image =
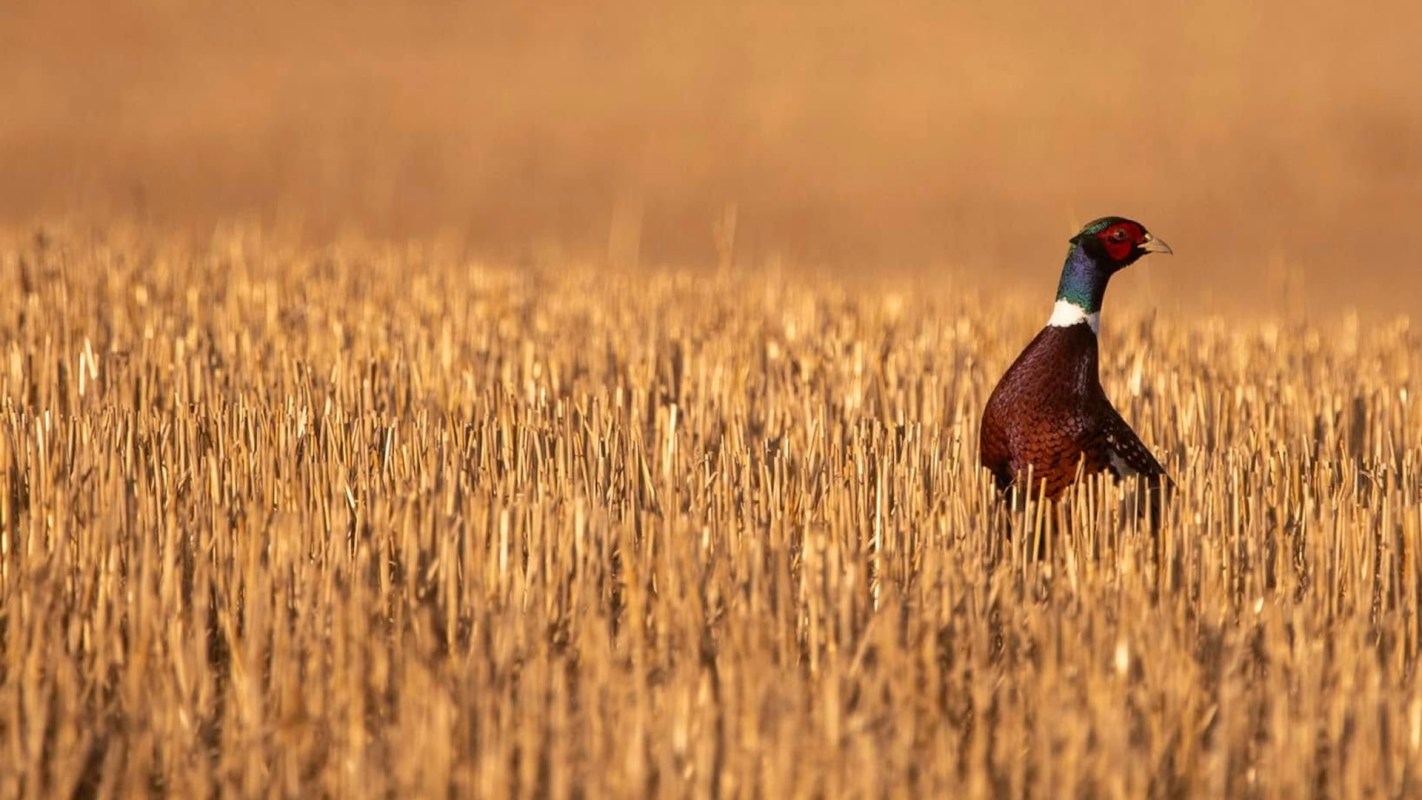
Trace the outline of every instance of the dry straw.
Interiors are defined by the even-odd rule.
[[[0,796],[396,796],[400,797],[851,796],[1409,796],[1421,792],[1422,698],[1418,687],[1421,416],[1408,393],[1422,363],[1415,329],[1394,319],[1234,320],[1109,308],[1102,372],[1107,390],[1180,486],[1152,537],[1129,511],[1129,490],[1098,483],[1079,488],[1069,506],[1002,507],[976,463],[976,419],[992,381],[1042,320],[1043,297],[964,293],[960,281],[900,294],[738,272],[605,272],[573,266],[499,270],[469,264],[435,246],[284,250],[239,231],[194,248],[148,234],[111,233],[10,246],[0,266],[12,277],[0,307]],[[1040,560],[1006,528],[1054,531]]]

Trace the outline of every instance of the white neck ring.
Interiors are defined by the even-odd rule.
[[[1051,327],[1068,327],[1085,322],[1095,334],[1099,333],[1100,323],[1100,311],[1088,313],[1080,306],[1065,299],[1058,299],[1054,305],[1053,312],[1047,324]]]

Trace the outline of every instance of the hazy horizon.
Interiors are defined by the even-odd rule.
[[[0,87],[8,101],[0,122],[0,223],[121,219],[200,228],[242,216],[318,239],[353,229],[375,237],[459,236],[474,250],[514,259],[546,246],[595,255],[607,246],[610,220],[619,201],[642,208],[642,263],[715,264],[715,224],[729,203],[738,208],[736,259],[754,265],[777,253],[787,261],[856,271],[928,269],[943,263],[996,280],[1035,281],[1054,270],[1074,226],[1104,213],[1134,216],[1175,246],[1177,257],[1150,265],[1153,301],[1278,304],[1286,283],[1313,308],[1335,303],[1413,312],[1422,235],[1422,58],[1410,35],[1422,13],[1394,2],[1370,16],[1315,4],[1173,3],[1150,7],[969,4],[946,9],[929,3],[755,6],[630,3],[611,10],[562,5],[531,9],[378,3],[191,7],[155,2],[12,4],[1,12]]]

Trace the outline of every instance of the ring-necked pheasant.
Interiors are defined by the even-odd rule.
[[[998,488],[1005,491],[1031,470],[1034,494],[1044,488],[1046,496],[1056,500],[1079,474],[1090,475],[1107,469],[1118,478],[1139,473],[1154,487],[1169,481],[1163,468],[1109,401],[1099,382],[1097,335],[1103,298],[1110,276],[1149,253],[1172,253],[1171,249],[1134,220],[1108,216],[1089,223],[1070,242],[1053,312],[1046,326],[1009,367],[990,396],[983,414],[980,432],[981,463],[994,474]]]

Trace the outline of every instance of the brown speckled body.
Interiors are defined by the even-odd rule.
[[[1031,469],[1037,488],[1045,481],[1045,495],[1056,500],[1076,478],[1079,466],[1086,476],[1107,469],[1120,478],[1122,471],[1138,473],[1158,485],[1166,472],[1112,405],[1099,383],[1097,336],[1084,322],[1066,327],[1044,327],[1010,367],[992,393],[984,411],[980,433],[981,461],[994,475],[999,488],[1005,490]]]

